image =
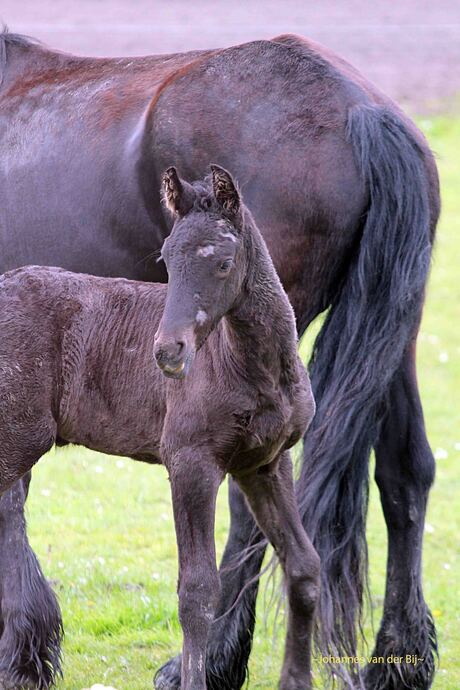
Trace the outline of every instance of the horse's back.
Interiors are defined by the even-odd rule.
[[[257,41],[223,50],[129,59],[95,59],[70,56],[32,46],[10,47],[0,96],[2,157],[0,161],[1,245],[0,270],[28,263],[54,264],[98,274],[142,278],[160,273],[152,261],[147,267],[142,259],[158,246],[167,231],[156,187],[162,169],[176,161],[186,175],[200,177],[212,160],[227,165],[240,181],[247,200],[263,230],[284,232],[272,218],[281,217],[288,226],[311,209],[311,215],[328,215],[331,199],[340,204],[342,217],[362,211],[361,191],[343,135],[347,109],[357,89],[317,52],[276,41]],[[267,237],[272,252],[279,252],[275,238]],[[76,245],[85,243],[84,256]],[[100,234],[108,241],[102,250]],[[318,168],[322,178],[318,184]]]
[[[6,80],[0,91],[2,155],[0,159],[0,271],[25,263],[51,264],[89,273],[142,279],[166,280],[165,268],[151,259],[170,229],[170,221],[163,213],[159,192],[162,171],[174,163],[183,175],[197,179],[205,173],[211,161],[227,167],[239,181],[245,199],[259,225],[303,329],[317,312],[327,307],[359,235],[368,202],[368,192],[358,170],[345,132],[350,108],[364,104],[397,108],[349,65],[323,48],[298,37],[282,36],[269,41],[257,41],[221,50],[177,55],[115,60],[76,58],[44,50],[45,64],[37,71],[32,65]]]

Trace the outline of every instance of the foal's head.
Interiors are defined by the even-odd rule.
[[[196,352],[220,319],[234,306],[240,292],[245,273],[244,251],[241,233],[243,225],[242,203],[236,186],[231,176],[225,169],[212,165],[210,178],[192,185],[180,179],[174,167],[169,168],[163,175],[163,192],[166,205],[175,217],[173,229],[163,245],[161,255],[168,270],[168,288],[165,308],[155,339],[155,357],[164,374],[174,378],[181,378],[186,375]]]

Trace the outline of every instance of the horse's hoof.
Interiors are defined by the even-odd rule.
[[[179,655],[171,659],[160,668],[155,675],[154,680],[154,686],[155,690],[180,690],[181,682],[181,656]]]
[[[36,690],[37,686],[31,682],[27,681],[21,684],[16,681],[11,679],[11,675],[8,673],[0,670],[0,690]]]

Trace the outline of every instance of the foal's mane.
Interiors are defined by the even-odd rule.
[[[2,83],[7,62],[7,46],[23,47],[25,48],[43,44],[39,40],[29,36],[10,32],[7,26],[3,24],[0,35],[0,87]]]

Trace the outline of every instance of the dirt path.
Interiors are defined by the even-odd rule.
[[[344,0],[340,2],[304,0],[249,0],[245,1],[211,0],[70,0],[59,2],[52,0],[1,0],[0,19],[6,22],[12,30],[30,34],[57,48],[81,54],[108,55],[129,55],[181,51],[189,49],[228,45],[287,32],[304,34],[327,45],[357,66],[383,90],[413,111],[428,111],[454,107],[459,104],[460,82],[460,2],[456,0],[402,0],[392,3],[387,0]]]

